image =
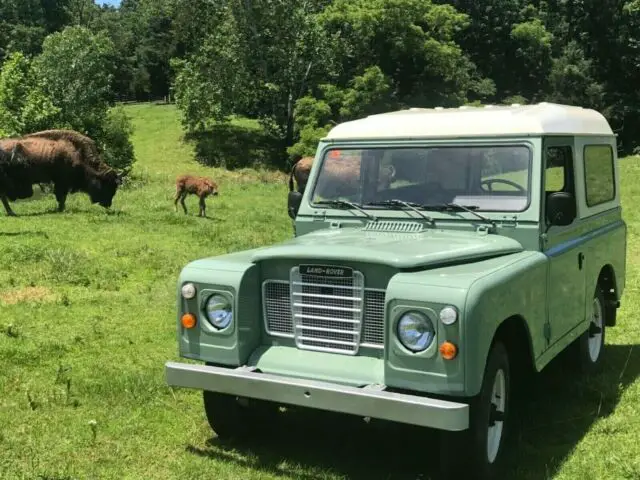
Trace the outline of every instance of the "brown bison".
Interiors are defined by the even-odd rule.
[[[176,182],[176,191],[174,201],[175,210],[177,213],[177,204],[179,200],[186,216],[187,210],[185,203],[185,199],[187,195],[192,194],[196,195],[199,199],[199,216],[206,217],[206,210],[205,199],[210,195],[217,196],[219,192],[217,183],[212,179],[205,177],[201,177],[185,174],[177,177]]]
[[[24,180],[24,176],[27,166],[26,159],[23,157],[21,149],[15,147],[9,150],[6,150],[0,147],[0,191],[6,194],[1,196],[0,199],[8,215],[15,216],[15,213],[11,209],[8,200],[14,201],[18,199],[28,198],[33,195],[33,188],[31,183]]]
[[[82,162],[100,168],[102,164],[96,143],[93,139],[74,130],[58,129],[52,129],[24,135],[22,138],[46,138],[52,140],[65,140],[71,143],[75,148],[79,154]]]
[[[8,206],[7,199],[16,194],[15,189],[22,189],[26,185],[53,183],[55,196],[58,203],[58,211],[64,211],[67,194],[81,191],[87,193],[92,203],[97,203],[106,208],[110,207],[118,187],[121,183],[121,177],[111,168],[98,160],[85,162],[84,158],[75,146],[68,140],[56,140],[43,137],[20,137],[0,140],[0,149],[6,151],[13,151],[24,159],[25,165],[22,170],[8,174],[8,182],[18,187],[5,187],[0,192],[0,197],[8,215],[15,215]]]
[[[97,146],[94,140],[87,136],[73,130],[63,129],[52,129],[24,135],[23,138],[29,138],[34,137],[47,138],[53,140],[66,140],[73,144],[79,154],[82,161],[97,168],[101,167],[101,161]],[[48,186],[44,184],[39,184],[40,190],[46,194],[49,190]]]
[[[304,194],[305,189],[314,160],[314,157],[304,157],[295,162],[290,172],[289,183],[289,190],[294,191],[294,178],[297,185],[297,191]]]
[[[358,192],[360,188],[360,177],[361,157],[357,155],[348,155],[338,160],[331,158],[326,160],[316,186],[316,194],[322,197],[334,198],[340,196],[348,196]],[[289,186],[290,191],[294,191],[294,178],[297,184],[297,189],[300,193],[304,194],[314,160],[314,157],[304,157],[295,163],[290,173]],[[395,179],[396,174],[394,166],[390,165],[381,167],[377,180],[379,189],[387,189]]]

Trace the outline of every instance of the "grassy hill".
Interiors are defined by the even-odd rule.
[[[192,391],[172,391],[164,385],[164,361],[177,358],[175,336],[175,281],[182,266],[192,259],[276,242],[292,236],[291,222],[286,214],[286,175],[266,171],[240,170],[232,172],[204,167],[194,161],[194,147],[184,143],[176,111],[173,106],[135,105],[127,107],[136,127],[134,142],[138,159],[131,182],[115,196],[113,214],[91,205],[84,194],[71,195],[65,214],[51,213],[55,206],[53,194],[14,204],[19,217],[0,219],[0,479],[39,478],[151,478],[326,479],[351,478],[416,478],[429,462],[430,437],[402,427],[391,431],[339,428],[343,419],[309,416],[286,423],[269,444],[227,446],[218,443],[205,421],[200,393]],[[518,479],[640,478],[640,358],[638,229],[640,217],[633,205],[640,196],[640,167],[635,157],[621,160],[625,216],[629,226],[627,285],[618,327],[607,332],[607,371],[586,384],[563,376],[561,366],[552,364],[538,382],[539,394],[528,404],[517,455],[512,460]],[[197,199],[188,198],[189,215],[173,211],[174,176],[187,172],[211,175],[220,183],[220,197],[207,201],[209,219],[197,218]]]

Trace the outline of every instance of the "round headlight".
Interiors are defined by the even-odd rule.
[[[401,318],[398,323],[397,330],[398,336],[403,345],[408,349],[415,352],[420,352],[426,350],[432,343],[435,337],[435,330],[431,321],[424,314],[417,312],[407,312]]]
[[[184,299],[191,299],[195,297],[196,293],[196,289],[194,284],[192,283],[186,283],[182,286],[181,291],[181,293]]]
[[[456,322],[457,318],[457,311],[453,306],[448,306],[443,308],[440,312],[439,316],[442,323],[446,325],[451,325]]]
[[[232,305],[224,295],[214,294],[208,298],[205,307],[206,316],[211,324],[216,328],[221,330],[227,328],[231,323],[233,318]]]

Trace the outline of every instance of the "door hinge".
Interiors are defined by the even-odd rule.
[[[546,247],[548,242],[548,235],[545,233],[544,233],[540,235],[540,246],[543,251]]]
[[[515,215],[512,217],[504,217],[500,222],[501,227],[513,228],[517,227],[518,223],[518,219]]]
[[[326,211],[322,210],[320,211],[314,211],[313,214],[313,221],[320,221],[324,222],[326,218]]]

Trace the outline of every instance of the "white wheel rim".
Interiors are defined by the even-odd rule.
[[[602,312],[602,307],[599,298],[595,297],[593,301],[591,323],[600,330],[598,333],[594,333],[588,332],[589,338],[588,343],[589,351],[589,355],[592,362],[596,362],[601,352],[602,332],[603,325]]]
[[[506,402],[506,383],[504,371],[501,369],[496,372],[490,400],[490,410],[494,409],[501,414],[504,414]],[[492,426],[492,414],[490,411],[490,418],[487,437],[487,453],[489,463],[493,463],[497,456],[502,438],[503,428],[503,419],[495,420]]]

